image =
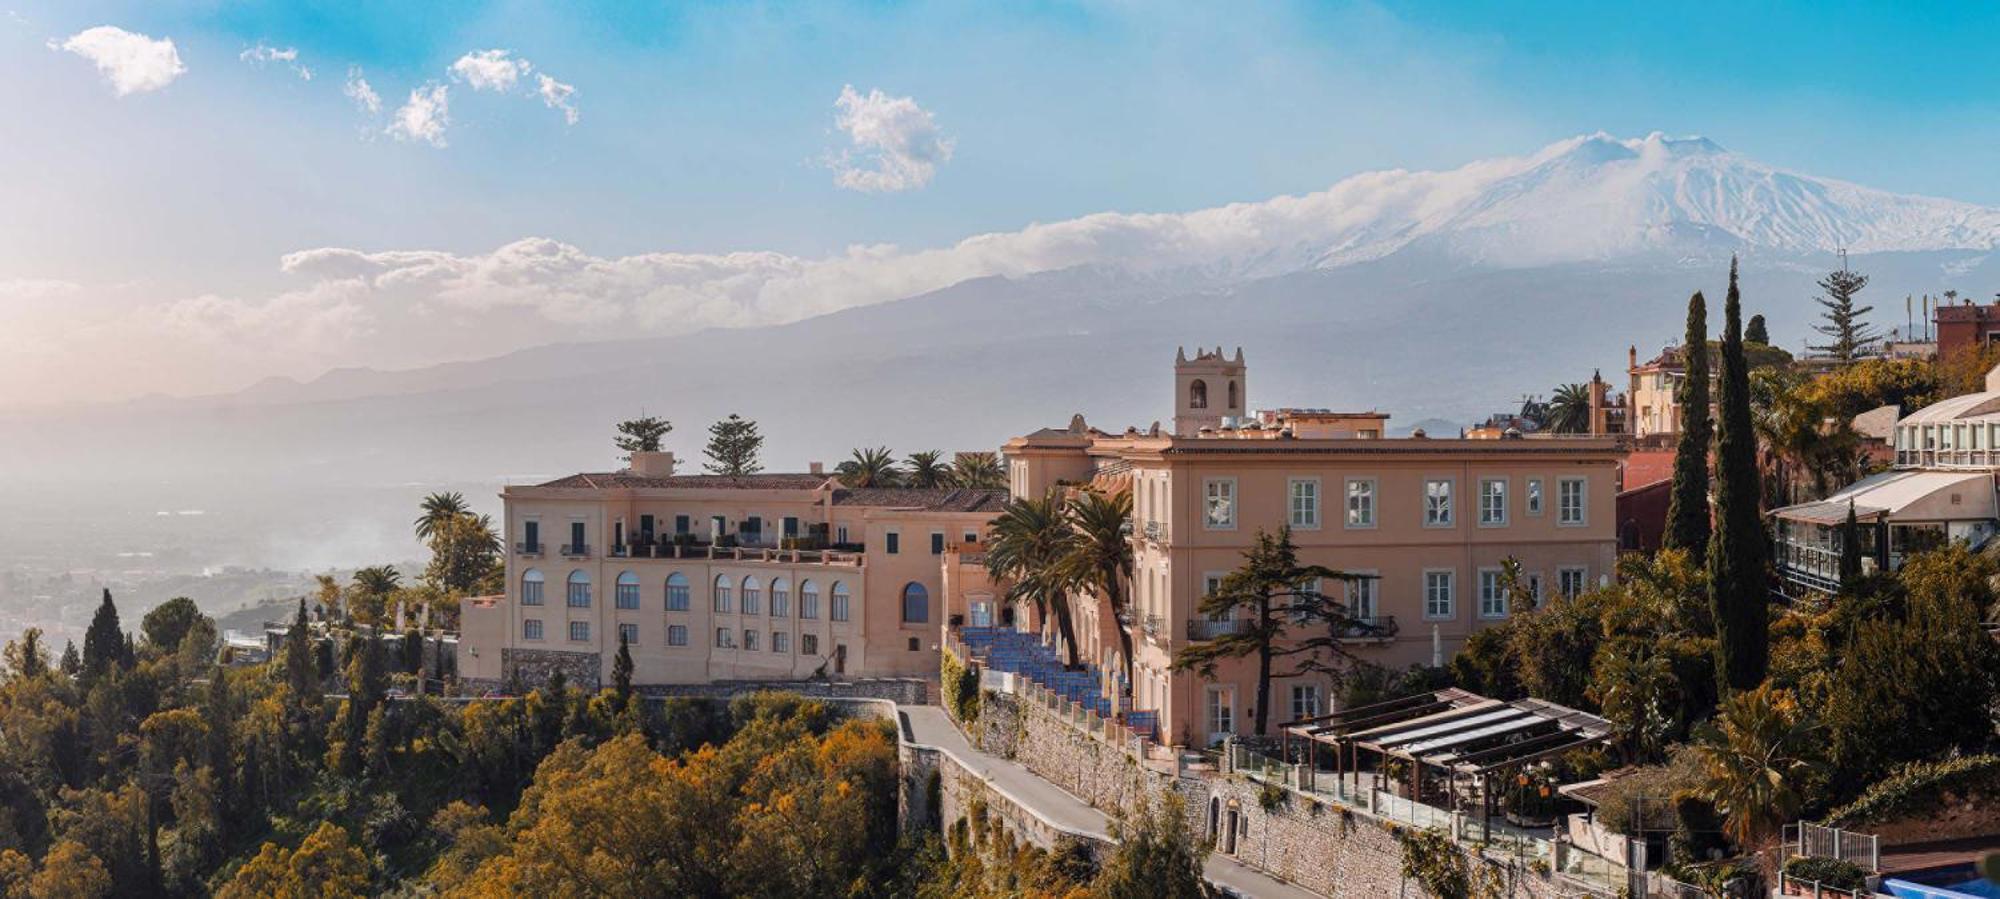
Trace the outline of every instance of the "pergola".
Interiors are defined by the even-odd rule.
[[[1288,759],[1291,739],[1305,739],[1310,770],[1317,772],[1321,745],[1331,748],[1337,777],[1344,781],[1352,773],[1354,790],[1361,789],[1362,752],[1372,753],[1377,766],[1391,758],[1407,761],[1410,799],[1421,802],[1427,773],[1443,778],[1448,807],[1455,809],[1462,797],[1470,798],[1460,785],[1477,786],[1483,821],[1489,824],[1494,808],[1494,778],[1540,760],[1606,741],[1611,729],[1603,718],[1536,698],[1502,702],[1452,687],[1282,724]]]

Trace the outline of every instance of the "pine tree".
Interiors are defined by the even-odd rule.
[[[710,429],[710,438],[705,449],[708,460],[703,467],[708,473],[737,477],[754,474],[762,470],[759,456],[764,439],[758,431],[757,423],[732,413],[728,417],[713,424]]]
[[[1718,683],[1727,691],[1743,691],[1755,688],[1763,681],[1768,661],[1768,589],[1766,569],[1767,548],[1759,506],[1761,491],[1749,394],[1748,372],[1741,334],[1740,296],[1736,263],[1732,260],[1721,349],[1715,502],[1716,531],[1708,544],[1707,566],[1710,603],[1717,633]]]
[[[110,591],[107,587],[103,592],[101,602],[86,632],[82,660],[86,679],[94,679],[123,664],[126,654],[126,641],[120,625],[118,613]]]
[[[1826,345],[1810,346],[1812,350],[1823,352],[1842,363],[1850,362],[1867,351],[1879,337],[1864,319],[1873,306],[1855,308],[1855,295],[1869,283],[1867,276],[1844,269],[1830,273],[1817,283],[1825,295],[1814,299],[1825,309],[1822,313],[1823,323],[1814,326],[1814,330],[1830,339]]]
[[[615,426],[620,435],[614,439],[615,448],[627,452],[656,452],[660,450],[662,438],[672,430],[672,424],[664,419],[649,416],[620,422]]]
[[[632,683],[634,664],[625,635],[621,630],[619,640],[619,648],[614,660],[613,677],[617,709],[622,710],[628,708],[633,689]]]
[[[80,674],[82,670],[82,663],[80,654],[73,640],[67,640],[65,648],[60,660],[60,669],[64,675],[73,678]]]
[[[1770,341],[1764,316],[1759,314],[1751,317],[1745,327],[1744,337],[1745,343],[1769,345]]]
[[[1669,548],[1686,549],[1692,556],[1705,553],[1711,532],[1709,501],[1709,454],[1713,427],[1709,400],[1711,371],[1707,351],[1705,299],[1699,291],[1689,299],[1683,357],[1685,375],[1678,396],[1682,418],[1674,465],[1664,545]]]
[[[1839,576],[1841,584],[1845,586],[1861,576],[1862,572],[1861,560],[1863,551],[1857,514],[1855,504],[1850,499],[1850,505],[1842,531],[1842,552],[1839,562]]]

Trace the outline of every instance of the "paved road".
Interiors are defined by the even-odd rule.
[[[969,770],[979,774],[993,786],[1045,820],[1067,830],[1109,840],[1109,817],[1029,770],[1024,765],[976,750],[950,721],[940,706],[900,706],[908,738],[912,743],[934,747],[952,755]],[[1203,872],[1209,881],[1243,895],[1273,899],[1323,899],[1318,894],[1281,882],[1219,853],[1210,853]]]

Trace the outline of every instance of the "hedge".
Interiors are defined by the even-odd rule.
[[[1884,779],[1871,785],[1854,801],[1829,813],[1824,822],[1830,826],[1847,827],[1881,823],[1936,810],[1947,794],[1964,795],[1976,792],[2000,793],[2000,755],[1981,754],[1930,762],[1917,762],[1906,764]]]
[[[1788,878],[1805,881],[1815,881],[1827,887],[1842,890],[1858,890],[1865,886],[1866,873],[1854,863],[1841,859],[1795,856],[1788,859],[1784,865],[1784,873]]]
[[[940,683],[942,698],[948,712],[962,724],[970,724],[977,720],[980,710],[979,679],[977,672],[959,660],[951,650],[947,649],[940,653]]]

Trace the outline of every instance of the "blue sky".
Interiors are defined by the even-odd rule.
[[[11,213],[0,218],[0,279],[83,284],[82,301],[110,308],[174,297],[255,298],[296,285],[277,260],[314,247],[480,253],[524,237],[549,237],[597,254],[767,251],[818,258],[858,243],[940,248],[968,236],[1104,211],[1176,211],[1322,189],[1360,170],[1451,167],[1589,132],[1701,134],[1770,164],[1890,189],[2000,205],[2000,90],[1986,57],[2000,30],[1996,5],[1483,3],[1279,4],[1021,3],[689,4],[0,2],[0,98],[10,123],[0,156]],[[846,85],[919,108],[949,153],[918,187],[869,191],[842,188],[831,161],[855,149],[834,105]],[[83,55],[47,47],[104,24],[174,45],[184,71],[161,88],[118,96]],[[534,98],[528,79],[510,94],[474,90],[448,72],[462,55],[497,48],[574,88],[575,125]],[[384,130],[413,90],[435,82],[451,92],[444,147],[395,138]],[[313,80],[238,59],[256,45],[294,49]],[[341,90],[355,67],[383,100],[380,114],[365,115]]]

